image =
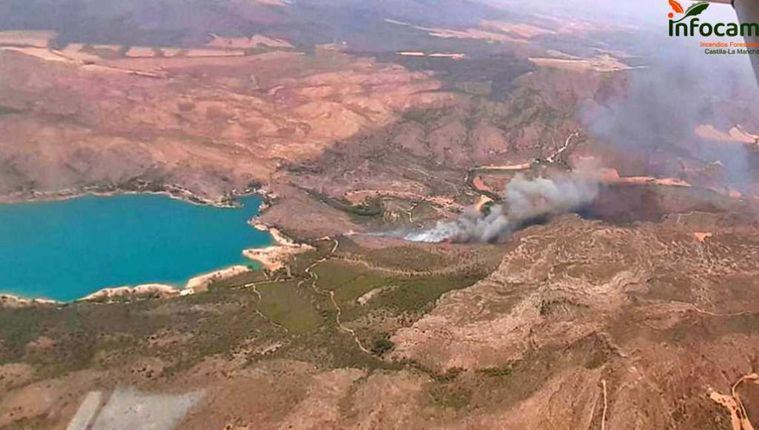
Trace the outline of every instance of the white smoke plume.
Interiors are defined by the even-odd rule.
[[[476,242],[497,242],[531,221],[547,218],[574,211],[590,203],[597,197],[599,190],[599,183],[596,177],[581,171],[565,175],[559,175],[549,178],[540,177],[530,180],[520,174],[510,181],[507,187],[504,203],[491,206],[485,214],[474,208],[468,208],[456,221],[440,221],[434,228],[419,232],[410,233],[405,236],[407,240],[419,242],[437,242],[450,241],[459,243]]]

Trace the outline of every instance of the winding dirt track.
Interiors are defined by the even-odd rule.
[[[340,319],[343,311],[335,299],[333,290],[326,291],[321,289],[317,286],[318,276],[313,270],[316,266],[331,258],[336,251],[339,245],[339,241],[336,239],[327,237],[326,239],[332,240],[334,244],[328,255],[324,256],[308,266],[305,270],[312,280],[312,289],[319,294],[329,296],[332,303],[336,310],[336,324],[339,329],[351,335],[359,348],[364,352],[371,355],[371,351],[364,347],[355,331],[343,325]],[[303,281],[298,284],[301,285]]]

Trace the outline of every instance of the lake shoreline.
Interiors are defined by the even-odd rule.
[[[127,188],[123,186],[105,185],[99,185],[46,192],[35,191],[0,195],[0,204],[15,204],[62,201],[74,199],[86,196],[106,197],[120,195],[160,195],[185,202],[190,204],[223,208],[236,208],[236,199],[252,195],[258,195],[266,202],[268,197],[266,192],[259,192],[259,187],[250,187],[241,192],[234,191],[221,195],[215,199],[202,196],[178,185],[166,184],[159,187],[146,182],[137,184],[132,188]]]
[[[149,282],[143,284],[101,288],[83,297],[68,301],[62,301],[39,297],[30,297],[14,294],[0,294],[0,308],[7,307],[28,307],[38,305],[47,305],[60,306],[83,302],[100,302],[126,298],[167,298],[204,293],[212,283],[221,281],[255,270],[246,266],[240,265],[230,265],[232,266],[193,276],[184,285],[180,286],[163,283],[153,283]]]
[[[261,186],[252,186],[241,192],[232,192],[214,200],[201,197],[184,188],[176,186],[166,186],[164,190],[143,190],[96,187],[83,188],[76,190],[65,190],[47,193],[38,192],[0,196],[0,204],[15,204],[64,201],[88,196],[99,197],[108,197],[124,195],[159,195],[193,205],[220,208],[240,208],[238,199],[255,195],[261,199],[255,216],[248,219],[247,224],[254,229],[268,233],[273,243],[262,248],[293,246],[296,242],[282,235],[276,228],[268,226],[256,219],[265,211],[270,208],[276,196]],[[143,284],[101,288],[82,297],[71,300],[56,300],[41,296],[28,296],[20,294],[0,292],[0,308],[14,308],[38,306],[63,306],[80,302],[95,302],[114,298],[131,297],[140,298],[145,296],[163,298],[195,294],[207,291],[209,284],[227,279],[255,269],[238,263],[222,268],[190,277],[182,286],[161,283],[147,282]],[[241,256],[261,264],[263,269],[267,268],[266,262],[246,256],[246,252],[256,248],[245,248],[240,250]]]

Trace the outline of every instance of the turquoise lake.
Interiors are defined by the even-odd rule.
[[[267,246],[271,243],[270,234],[253,229],[246,221],[257,214],[261,198],[254,196],[240,198],[242,207],[229,209],[194,205],[164,196],[147,194],[104,197],[88,196],[62,201],[0,204],[0,292],[29,297],[41,297],[63,301],[74,300],[105,287],[151,283],[164,283],[181,286],[191,277],[238,263],[251,263],[240,254],[244,249]]]

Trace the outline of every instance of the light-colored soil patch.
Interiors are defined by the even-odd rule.
[[[465,58],[467,56],[463,53],[444,53],[442,52],[428,53],[416,51],[402,51],[397,54],[402,56],[419,57],[444,58],[448,58],[456,60],[460,60]]]
[[[101,391],[91,391],[86,396],[75,415],[69,423],[67,430],[88,430],[93,423],[97,413],[102,403],[103,395]]]
[[[426,31],[433,37],[452,39],[472,39],[489,41],[494,42],[501,42],[524,43],[524,39],[497,32],[489,31],[477,28],[472,28],[460,30],[437,28],[417,27],[418,29]]]
[[[107,301],[115,299],[132,297],[136,298],[145,297],[171,297],[179,294],[179,290],[169,285],[161,284],[145,284],[133,287],[126,286],[113,288],[108,288],[102,289],[80,299],[82,301]]]
[[[509,165],[492,165],[482,166],[477,169],[488,171],[504,171],[508,172],[526,170],[531,168],[533,162],[524,162],[526,163],[521,163]]]
[[[754,144],[759,145],[759,135],[748,133],[739,126],[734,126],[727,132],[720,131],[715,126],[708,124],[701,124],[695,128],[694,133],[701,138],[718,142],[731,143]]]
[[[79,62],[95,62],[102,59],[98,56],[88,52],[84,52],[85,45],[80,43],[69,43],[63,50],[57,51],[61,55],[74,61]]]
[[[131,388],[118,388],[112,394],[94,422],[94,428],[99,429],[124,430],[144,429],[149,430],[173,430],[192,407],[200,401],[203,396],[202,392],[194,392],[180,395],[160,394],[151,394],[143,393]]]
[[[58,302],[52,300],[36,298],[32,299],[23,298],[18,296],[3,294],[5,295],[0,295],[0,308],[17,308],[34,306],[41,305],[45,306],[58,304]]]
[[[540,67],[553,68],[576,72],[586,72],[590,71],[603,72],[614,72],[631,69],[631,68],[614,57],[608,54],[589,59],[574,59],[552,58],[529,58],[533,63]]]
[[[269,272],[275,272],[286,267],[288,262],[291,261],[294,256],[315,249],[311,246],[306,244],[297,243],[283,234],[277,229],[268,227],[258,222],[253,222],[252,225],[257,229],[269,232],[274,240],[275,245],[262,248],[247,249],[243,251],[243,255],[247,258],[258,262],[264,266]]]
[[[70,417],[74,415],[78,406],[64,400],[68,398],[83,396],[92,384],[95,376],[89,371],[71,373],[62,378],[50,379],[36,382],[13,389],[3,390],[0,396],[0,428],[5,428],[20,421],[46,418],[57,420],[61,417]]]
[[[601,183],[620,186],[631,185],[652,185],[672,187],[692,187],[692,185],[686,181],[678,178],[658,178],[650,176],[628,176],[626,177],[620,176],[618,171],[613,168],[600,168],[594,175]]]
[[[472,184],[474,188],[480,191],[489,192],[496,192],[490,186],[486,184],[482,177],[478,175],[472,180]]]
[[[514,35],[526,39],[530,39],[541,35],[554,34],[554,31],[528,24],[522,23],[511,23],[495,21],[484,21],[480,24],[483,29],[496,31]]]
[[[25,363],[9,363],[7,364],[0,365],[0,391],[4,392],[17,386],[23,385],[32,379],[34,375],[34,371],[33,367]]]
[[[646,176],[640,176],[638,177],[621,177],[613,183],[624,185],[636,185],[649,184],[661,186],[682,187],[691,187],[691,184],[678,178],[657,178]]]
[[[484,195],[481,195],[478,199],[474,206],[476,210],[481,212],[485,206],[493,201],[492,199]]]
[[[252,271],[249,267],[242,265],[237,265],[199,276],[194,277],[188,281],[182,294],[190,294],[202,292],[205,292],[212,283],[220,281],[234,277]]]
[[[362,306],[364,306],[368,303],[374,298],[386,292],[392,291],[398,287],[396,286],[384,286],[386,287],[377,288],[370,291],[364,294],[357,299],[357,303]]]
[[[157,56],[156,50],[151,47],[135,46],[130,48],[124,55],[128,57],[151,58]]]
[[[241,50],[233,50],[211,49],[189,49],[184,52],[184,56],[189,57],[228,57],[245,56],[245,51]]]
[[[448,58],[456,60],[460,60],[465,58],[467,54],[459,53],[432,53],[428,56],[434,58]]]
[[[282,7],[287,6],[287,2],[283,0],[248,0],[253,3],[257,3],[262,5],[278,7]]]
[[[6,51],[15,52],[34,57],[46,61],[62,63],[70,63],[74,62],[70,59],[46,48],[28,47],[1,47],[0,51]]]
[[[53,31],[31,31],[0,31],[0,46],[4,45],[13,46],[22,46],[42,48],[47,48],[51,40],[56,37],[57,33]]]
[[[746,409],[742,401],[740,396],[737,392],[738,387],[745,382],[755,384],[759,383],[759,374],[751,373],[740,378],[732,387],[731,393],[727,395],[712,391],[709,396],[713,401],[722,406],[729,411],[731,418],[731,422],[732,430],[754,430],[754,427],[749,419]]]
[[[293,48],[293,45],[286,41],[281,39],[273,38],[262,35],[254,35],[250,37],[224,37],[213,34],[211,36],[212,40],[205,45],[209,47],[221,49],[250,49],[263,46],[273,48]]]

